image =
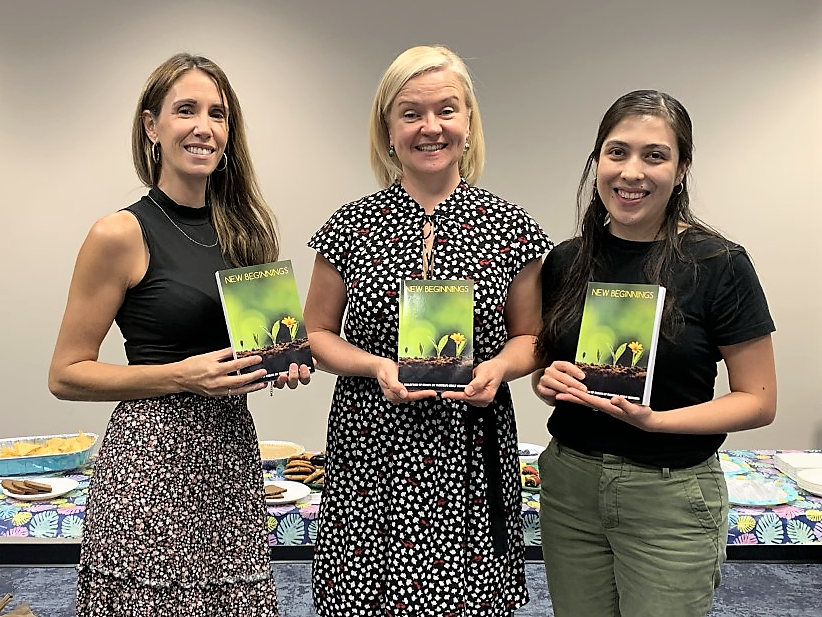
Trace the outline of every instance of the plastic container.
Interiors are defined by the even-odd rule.
[[[79,468],[87,462],[98,439],[98,435],[94,433],[83,433],[92,438],[93,442],[83,450],[72,452],[56,454],[4,457],[0,458],[0,476],[13,476],[59,472]],[[16,438],[0,440],[0,449],[7,447],[13,447],[14,443],[24,441],[39,444],[55,437],[69,438],[76,437],[77,433]]]

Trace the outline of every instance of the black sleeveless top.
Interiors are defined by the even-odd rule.
[[[210,220],[210,207],[192,208],[178,205],[161,191],[153,187],[148,195],[125,209],[133,213],[138,220],[149,252],[149,264],[143,280],[127,292],[115,320],[125,340],[125,349],[129,364],[164,364],[181,360],[191,356],[228,347],[230,343],[215,278],[215,271],[228,267],[219,247],[202,246],[191,240],[207,245],[215,242],[216,235]]]

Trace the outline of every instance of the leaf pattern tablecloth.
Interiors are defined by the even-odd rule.
[[[806,492],[774,466],[774,454],[787,450],[730,450],[725,452],[748,465],[752,471],[746,473],[759,478],[779,480],[788,483],[797,490],[798,498],[786,504],[771,506],[732,506],[729,516],[728,544],[778,545],[783,544],[822,544],[822,497]]]
[[[799,497],[791,503],[768,507],[732,506],[729,516],[728,544],[822,544],[822,497],[811,495],[796,486]],[[79,482],[78,487],[66,495],[46,501],[22,501],[2,495],[0,502],[0,536],[22,538],[43,538],[80,539],[89,483],[93,470],[93,459],[83,467],[61,474]],[[266,524],[270,546],[289,546],[312,545],[316,543],[320,493],[312,492],[310,496],[293,504],[268,506]],[[758,478],[771,477],[795,484],[774,467],[773,457],[777,450],[731,450],[724,453],[745,463]],[[525,544],[535,546],[541,545],[539,521],[539,493],[523,491],[522,511]],[[266,471],[265,480],[278,480],[271,471]]]
[[[791,484],[797,491],[799,498],[787,504],[771,506],[747,506],[731,505],[729,517],[728,544],[757,544],[762,545],[785,544],[822,544],[822,497],[811,494],[803,490],[774,466],[773,456],[778,452],[784,452],[788,450],[728,450],[723,453],[751,468],[749,473],[761,480],[770,478]],[[541,545],[541,539],[538,515],[539,505],[539,494],[524,492],[522,505],[525,545]]]
[[[27,501],[11,498],[0,492],[0,536],[19,538],[41,538],[80,539],[88,492],[89,482],[93,473],[93,458],[85,466],[60,474],[49,474],[50,478],[58,475],[79,481],[78,487],[65,495],[47,501]],[[290,546],[312,544],[316,541],[318,511],[320,494],[313,491],[310,496],[296,503],[267,507],[266,527],[269,533],[270,546],[285,545]],[[266,480],[279,479],[267,470],[264,475]],[[36,479],[36,475],[29,478]]]

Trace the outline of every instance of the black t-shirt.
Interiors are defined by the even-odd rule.
[[[149,264],[143,279],[126,293],[123,303],[116,316],[116,321],[125,339],[125,349],[129,364],[155,365],[179,361],[191,356],[227,347],[230,343],[214,272],[228,267],[219,247],[201,246],[214,243],[215,237],[208,207],[196,209],[179,205],[157,189],[151,189],[148,195],[126,209],[138,218],[149,253]],[[183,232],[200,243],[196,243],[184,236]]]
[[[711,237],[694,230],[686,230],[683,236],[683,250],[688,259],[677,263],[668,293],[673,295],[685,321],[673,340],[660,335],[654,372],[650,407],[657,412],[698,404],[713,399],[717,365],[722,358],[718,347],[741,343],[775,331],[764,294],[750,259],[742,247],[722,238]],[[662,467],[681,468],[698,464],[715,453],[727,434],[701,435],[649,433],[599,411],[577,404],[559,401],[548,422],[549,433],[567,446],[584,451],[598,451],[626,457],[638,463]],[[603,266],[595,272],[593,280],[604,282],[647,283],[642,264],[655,243],[626,241],[606,233]],[[578,250],[578,240],[570,240],[560,244],[547,256],[542,269],[543,298],[547,298],[559,285]],[[559,360],[574,361],[580,324],[578,320],[549,350],[549,361]]]

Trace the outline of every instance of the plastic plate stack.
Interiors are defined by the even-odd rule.
[[[802,469],[797,474],[797,483],[801,489],[818,496],[822,496],[822,468]]]
[[[822,452],[781,452],[774,455],[774,463],[777,469],[795,481],[798,481],[798,473],[803,470],[816,469],[822,469]]]
[[[822,496],[822,452],[785,452],[774,455],[774,463],[777,468],[790,478],[797,482],[798,486],[804,490],[815,495]]]

